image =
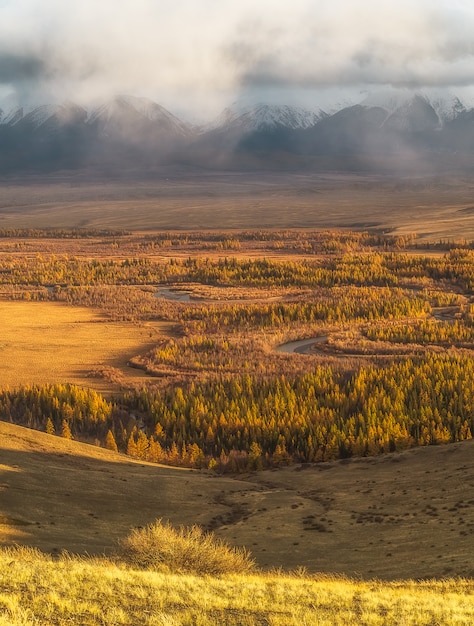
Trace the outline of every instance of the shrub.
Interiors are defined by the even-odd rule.
[[[233,547],[196,525],[189,527],[181,526],[177,529],[173,528],[169,522],[162,523],[161,519],[145,527],[133,529],[127,537],[120,542],[123,553],[128,562],[135,566],[144,568],[187,573],[216,575],[230,573],[241,573],[251,571],[254,567],[254,562],[249,552],[244,548]]]

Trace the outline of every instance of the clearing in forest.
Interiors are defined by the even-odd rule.
[[[127,364],[130,358],[151,348],[155,343],[160,332],[166,331],[167,324],[149,322],[140,324],[110,321],[98,312],[88,308],[72,307],[59,303],[44,303],[16,301],[0,301],[0,326],[2,330],[0,342],[0,378],[3,388],[14,388],[21,385],[69,382],[107,392],[116,389],[122,378],[130,385],[146,376],[143,371],[131,368]],[[91,377],[91,372],[105,369],[113,371],[116,384],[105,378]]]

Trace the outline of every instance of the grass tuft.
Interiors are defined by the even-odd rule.
[[[239,574],[253,571],[255,564],[249,552],[244,548],[233,547],[196,525],[189,527],[180,526],[177,530],[168,522],[163,523],[161,519],[145,527],[133,529],[127,537],[120,541],[123,554],[128,562],[135,567],[180,573],[190,573],[204,575]]]

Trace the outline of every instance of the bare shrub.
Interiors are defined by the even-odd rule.
[[[143,568],[179,572],[214,575],[232,573],[241,573],[251,571],[255,564],[249,552],[244,548],[233,547],[196,525],[189,527],[180,526],[176,530],[169,522],[163,523],[160,519],[146,527],[133,529],[127,537],[120,542],[123,553],[128,562],[135,566]]]

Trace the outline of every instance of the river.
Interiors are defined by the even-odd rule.
[[[319,336],[312,338],[294,341],[283,344],[276,347],[276,352],[289,353],[310,354],[314,353],[313,346],[317,344],[326,343],[328,340],[328,336]]]

